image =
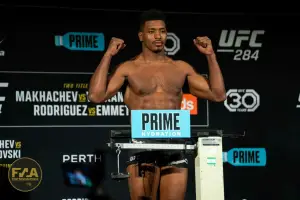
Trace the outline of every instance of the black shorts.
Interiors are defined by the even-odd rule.
[[[188,164],[188,160],[186,155],[184,151],[178,150],[130,150],[128,151],[129,155],[129,158],[127,162],[127,165],[138,164],[152,164],[159,167],[169,166],[173,166],[181,168],[187,168]],[[151,143],[155,141],[150,142],[148,141],[142,143]],[[168,143],[173,143],[174,141],[172,142],[165,142]],[[177,140],[177,143],[181,143],[180,141],[178,142]]]

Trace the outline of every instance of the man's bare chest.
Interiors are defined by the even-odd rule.
[[[162,65],[160,66],[142,66],[135,69],[128,77],[128,81],[131,88],[137,93],[150,93],[155,91],[160,90],[167,92],[180,92],[185,81],[186,75],[184,72],[177,67],[173,65]]]

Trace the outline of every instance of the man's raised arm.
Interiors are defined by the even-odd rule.
[[[183,68],[187,73],[187,77],[191,94],[192,94],[200,98],[207,99],[211,101],[217,102],[221,102],[226,100],[226,94],[223,77],[212,46],[211,41],[208,37],[198,37],[194,41],[194,43],[198,49],[201,53],[205,54],[208,62],[209,72],[209,82],[204,77],[197,73],[195,71],[192,66],[187,63],[183,61],[179,61],[179,65],[183,67]]]
[[[91,78],[89,86],[89,92],[88,97],[91,102],[97,103],[101,103],[110,98],[117,93],[117,92],[122,86],[127,75],[128,69],[128,62],[121,64],[112,75],[108,82],[108,72],[110,65],[112,57],[117,54],[119,50],[125,47],[123,40],[117,38],[113,38],[110,42],[109,46],[105,54],[102,58],[100,63]]]

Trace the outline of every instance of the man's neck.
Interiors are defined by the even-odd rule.
[[[147,48],[145,47],[143,47],[142,55],[145,61],[148,62],[162,62],[166,60],[166,56],[164,50],[161,50],[163,51],[157,53],[153,52]]]

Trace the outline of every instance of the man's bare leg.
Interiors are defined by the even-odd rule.
[[[163,200],[184,200],[186,191],[188,174],[188,169],[186,168],[180,168],[172,166],[161,167],[160,193],[160,199]]]
[[[141,164],[141,169],[142,177],[139,176],[139,168],[138,164],[132,164],[127,167],[127,172],[129,172],[129,179],[128,181],[131,200],[141,200],[143,199],[156,200],[158,187],[159,185],[160,171],[158,167],[152,164]]]

